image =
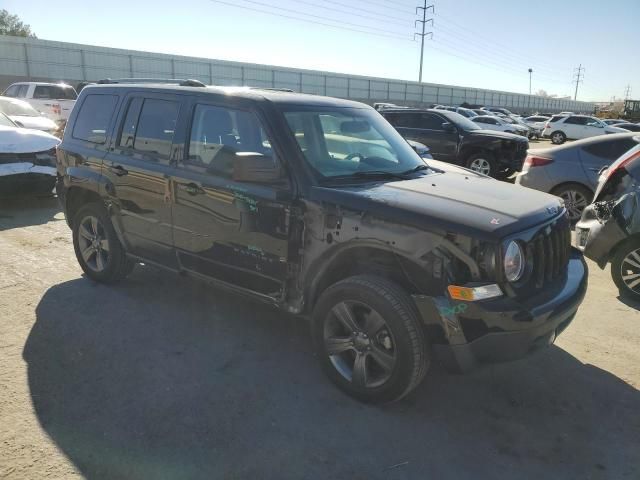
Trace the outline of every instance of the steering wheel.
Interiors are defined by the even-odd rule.
[[[361,159],[361,160],[365,158],[363,154],[356,152],[354,153],[348,154],[344,159],[343,161],[350,161],[357,157]]]

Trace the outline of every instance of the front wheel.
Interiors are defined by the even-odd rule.
[[[622,243],[616,251],[611,263],[611,272],[612,278],[622,296],[635,300],[640,302],[640,240],[637,238],[631,238]]]
[[[580,220],[584,208],[587,207],[593,198],[593,193],[584,186],[576,184],[568,184],[556,188],[551,192],[555,195],[562,198],[568,213],[570,221],[574,223]]]
[[[125,251],[118,238],[106,210],[102,205],[95,203],[84,205],[74,217],[72,230],[74,250],[78,261],[85,274],[92,279],[104,283],[113,283],[125,278],[134,268],[134,262],[126,257]]]
[[[473,171],[489,176],[495,176],[497,172],[496,162],[491,154],[481,152],[470,155],[467,159],[466,163],[466,167]]]
[[[561,131],[556,131],[551,134],[551,140],[553,144],[558,145],[563,144],[566,140],[566,135]]]
[[[425,375],[428,365],[428,353],[423,331],[411,298],[397,285],[377,276],[361,275],[345,279],[328,288],[321,296],[313,312],[313,335],[316,352],[328,377],[344,392],[364,402],[381,403],[398,400],[414,389]]]

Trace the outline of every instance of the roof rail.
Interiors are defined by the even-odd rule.
[[[195,79],[169,79],[147,78],[126,78],[112,79],[108,78],[97,81],[98,84],[109,84],[132,83],[138,83],[142,84],[149,83],[156,83],[182,86],[197,87],[205,87],[205,84]]]
[[[292,93],[295,91],[294,90],[287,88],[266,87],[248,87],[252,90],[263,90],[272,91],[287,92]]]

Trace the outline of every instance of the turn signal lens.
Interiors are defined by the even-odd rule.
[[[465,301],[475,301],[498,297],[503,295],[503,293],[499,286],[495,284],[486,285],[477,287],[466,287],[451,285],[448,286],[448,291],[451,299]]]

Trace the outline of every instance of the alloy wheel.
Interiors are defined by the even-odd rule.
[[[78,231],[78,244],[80,248],[80,253],[87,266],[94,272],[99,273],[106,269],[109,259],[109,244],[104,227],[96,216],[87,216],[82,219]]]
[[[586,197],[580,192],[575,190],[568,190],[563,192],[560,196],[564,201],[566,207],[571,221],[576,221],[580,219],[584,208],[588,205],[588,201]]]
[[[551,138],[553,143],[555,144],[559,144],[563,142],[563,138],[562,134],[558,133],[555,133]]]
[[[636,294],[640,294],[640,249],[636,249],[628,253],[623,260],[620,267],[621,271],[621,277],[626,287],[632,292]]]
[[[485,175],[489,175],[491,171],[491,166],[488,160],[481,158],[476,158],[470,163],[469,168],[471,170]]]
[[[389,327],[381,315],[371,307],[361,302],[349,301],[343,301],[333,307],[324,326],[324,339],[325,349],[333,366],[342,377],[358,388],[374,388],[383,385],[392,375],[397,359],[396,345]]]

